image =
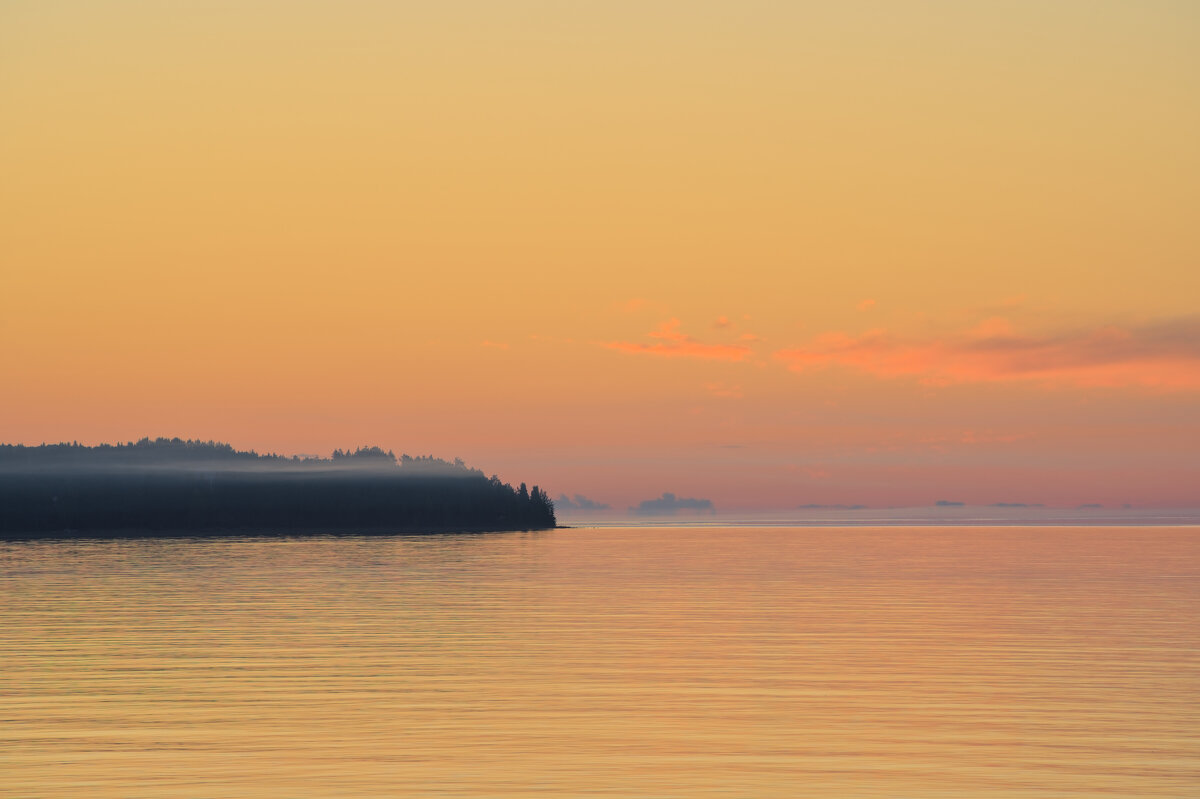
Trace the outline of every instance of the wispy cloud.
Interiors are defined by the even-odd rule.
[[[603,345],[610,349],[633,354],[736,361],[742,361],[753,353],[749,346],[736,344],[703,343],[680,331],[680,321],[676,318],[671,318],[649,333],[649,337],[658,340],[653,343],[643,343],[623,341],[607,342]]]
[[[893,335],[880,328],[855,336],[833,331],[820,336],[807,346],[776,351],[773,356],[797,372],[833,366],[852,368],[881,378],[914,377],[931,384],[1029,380],[1083,386],[1138,386],[1180,390],[1200,389],[1200,316],[1192,316],[1139,326],[1104,326],[1049,335],[1019,335],[1005,318],[991,318],[962,333],[922,339],[909,339]]]

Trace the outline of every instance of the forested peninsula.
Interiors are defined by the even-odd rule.
[[[451,462],[427,456],[411,457],[372,447],[334,452],[331,458],[262,455],[212,441],[146,438],[132,443],[90,447],[67,443],[32,446],[0,444],[0,538],[217,535],[243,533],[286,535],[330,533],[361,534],[549,529],[556,526],[553,503],[541,488],[514,487],[456,460]]]

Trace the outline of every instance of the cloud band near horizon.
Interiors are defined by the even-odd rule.
[[[926,383],[938,385],[975,382],[1037,381],[1085,387],[1137,386],[1173,390],[1200,390],[1200,316],[1190,316],[1137,326],[1107,325],[1049,335],[1019,335],[1005,319],[993,318],[964,333],[919,339],[895,336],[880,328],[855,336],[839,332],[824,333],[807,346],[776,351],[773,356],[797,373],[834,366],[854,369],[879,378],[915,377]]]

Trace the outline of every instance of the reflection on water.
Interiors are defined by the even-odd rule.
[[[0,795],[19,797],[375,797],[407,796],[854,797],[1194,797],[1200,794],[1200,530],[1193,528],[703,528],[653,528],[431,537],[0,543]]]

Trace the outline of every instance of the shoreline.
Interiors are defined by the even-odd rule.
[[[66,541],[95,540],[243,538],[373,537],[502,533],[523,532],[543,532],[563,527],[523,527],[451,525],[422,525],[343,529],[286,529],[260,527],[144,530],[140,529],[32,531],[28,532],[0,531],[0,541],[13,542],[53,540]]]

